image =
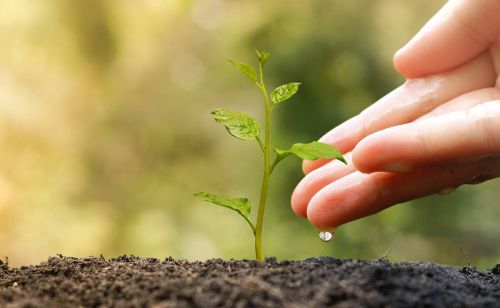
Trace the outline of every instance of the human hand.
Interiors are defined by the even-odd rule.
[[[313,162],[305,161],[303,167],[306,176],[297,186],[292,196],[292,208],[296,214],[305,217],[319,229],[331,228],[380,211],[395,204],[432,194],[448,192],[463,184],[474,184],[500,176],[500,17],[500,0],[455,0],[447,3],[394,58],[396,69],[408,79],[405,83],[356,116],[327,133],[320,141],[331,144],[345,154],[350,165],[346,166],[337,161],[318,160]]]

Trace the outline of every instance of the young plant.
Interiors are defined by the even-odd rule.
[[[314,141],[306,144],[297,143],[285,150],[274,148],[274,158],[271,162],[271,134],[270,130],[271,114],[277,106],[291,98],[298,90],[300,83],[296,82],[287,83],[276,88],[269,94],[265,85],[263,75],[263,68],[270,55],[269,52],[256,50],[258,61],[258,74],[251,65],[232,60],[228,61],[254,83],[263,95],[265,116],[264,131],[264,138],[261,140],[261,126],[253,117],[241,112],[234,112],[224,108],[216,109],[211,113],[217,123],[223,124],[231,136],[244,140],[256,140],[263,154],[263,176],[257,218],[255,225],[250,217],[251,207],[250,201],[246,198],[237,198],[225,195],[217,195],[201,192],[194,195],[206,201],[234,210],[244,218],[252,229],[255,239],[255,247],[256,259],[260,261],[264,260],[264,255],[262,249],[262,229],[266,204],[268,196],[270,176],[278,164],[286,157],[293,155],[305,160],[315,160],[319,158],[336,159],[345,163],[343,156],[338,150],[327,144]]]

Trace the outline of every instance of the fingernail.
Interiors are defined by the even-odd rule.
[[[414,169],[409,165],[404,163],[398,162],[392,162],[382,167],[383,171],[393,172],[398,173],[406,173],[411,171]]]

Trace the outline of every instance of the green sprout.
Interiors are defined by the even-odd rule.
[[[263,177],[256,223],[254,224],[250,218],[251,204],[247,198],[237,198],[225,195],[215,195],[203,192],[194,194],[205,201],[234,210],[244,218],[252,229],[255,239],[255,247],[256,259],[260,261],[264,260],[262,245],[262,229],[266,204],[268,196],[270,176],[279,162],[291,155],[295,155],[304,160],[315,160],[319,158],[336,159],[346,163],[341,153],[335,148],[327,144],[315,141],[306,144],[296,143],[286,150],[274,148],[274,159],[271,163],[271,135],[270,131],[271,113],[278,105],[289,99],[297,93],[300,83],[293,82],[282,85],[273,90],[269,96],[263,77],[263,67],[270,55],[269,52],[256,50],[259,64],[258,69],[258,74],[252,66],[232,60],[228,61],[249,79],[254,82],[263,95],[265,111],[264,140],[261,139],[261,126],[253,117],[241,112],[235,112],[222,108],[217,109],[211,113],[216,122],[224,125],[230,135],[243,140],[256,140],[264,156]]]

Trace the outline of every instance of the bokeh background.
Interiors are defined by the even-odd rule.
[[[233,213],[195,199],[192,194],[201,190],[249,197],[256,204],[261,177],[261,158],[255,143],[233,139],[210,118],[209,111],[221,106],[248,112],[262,119],[261,99],[257,90],[225,61],[229,57],[255,64],[254,48],[269,50],[272,54],[267,66],[267,79],[274,86],[291,81],[302,81],[300,94],[277,110],[273,128],[278,147],[313,140],[372,103],[403,81],[392,68],[392,56],[445,1],[359,0],[311,0],[291,1],[247,0],[143,0],[27,1],[5,0],[0,2],[0,256],[8,256],[13,265],[34,264],[58,253],[74,256],[133,254],[143,256],[186,258],[190,260],[212,258],[253,258],[253,238],[245,222]],[[322,255],[350,258],[377,258],[385,255],[392,261],[419,260],[490,267],[498,262],[500,254],[500,192],[498,179],[473,187],[463,187],[449,196],[434,196],[395,207],[379,214],[342,227],[333,243],[325,244],[318,239],[316,231],[304,220],[293,215],[289,206],[289,197],[301,174],[299,160],[288,159],[274,175],[264,232],[266,253],[281,259],[296,259]]]

